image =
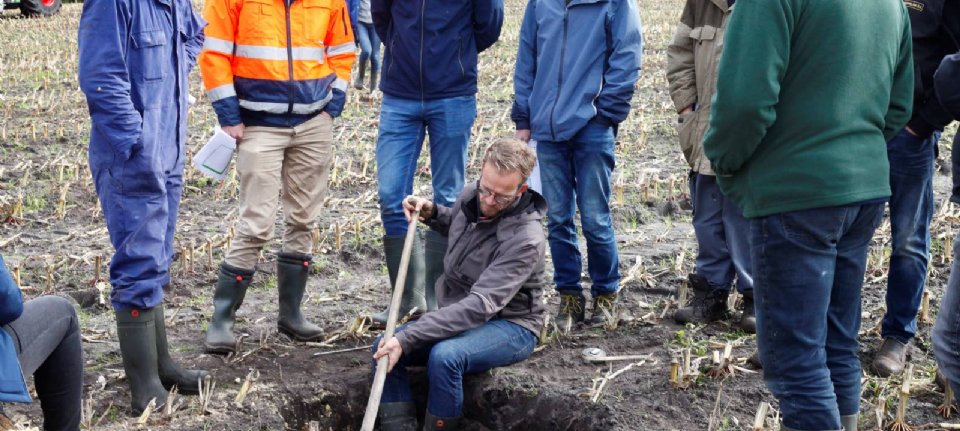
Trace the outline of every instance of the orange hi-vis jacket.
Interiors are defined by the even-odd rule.
[[[206,38],[198,60],[207,96],[211,100],[221,126],[241,124],[280,127],[293,127],[324,111],[334,117],[340,114],[344,106],[351,68],[355,58],[355,44],[345,0],[207,0],[203,17],[209,22],[205,30]]]

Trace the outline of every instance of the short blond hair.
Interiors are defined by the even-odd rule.
[[[531,175],[536,163],[536,153],[532,148],[525,143],[519,140],[510,138],[503,138],[489,146],[485,152],[483,160],[483,165],[490,164],[502,173],[516,172],[520,174],[524,181]]]

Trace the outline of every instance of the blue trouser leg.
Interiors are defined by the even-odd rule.
[[[949,278],[943,297],[940,302],[940,306],[935,325],[932,332],[932,341],[933,351],[940,371],[950,382],[960,383],[960,233],[953,242],[953,261]]]
[[[452,206],[464,186],[467,151],[470,139],[472,126],[476,116],[476,100],[474,96],[465,96],[427,101],[426,106],[426,117],[429,140],[432,182],[435,202],[445,206]]]
[[[371,69],[378,72],[381,68],[380,52],[381,50],[381,41],[372,23],[361,23],[360,26],[364,28],[367,34],[370,43],[369,56],[371,64]]]
[[[798,430],[840,430],[840,416],[854,414],[859,410],[860,380],[860,365],[857,353],[857,335],[860,318],[860,295],[869,241],[882,218],[883,204],[869,204],[814,209],[777,214],[751,220],[751,244],[756,271],[754,275],[757,318],[758,347],[768,388],[778,398],[785,425]]]
[[[185,153],[181,151],[178,155],[173,169],[167,173],[165,181],[168,205],[168,221],[166,235],[165,233],[164,247],[166,262],[165,266],[166,270],[163,285],[169,284],[170,274],[174,252],[173,245],[182,193],[183,176]]]
[[[381,113],[376,151],[378,189],[381,217],[387,236],[405,235],[407,228],[407,223],[403,212],[402,201],[405,197],[413,192],[413,182],[418,159],[425,135],[424,110],[421,102],[389,96],[384,96]]]
[[[368,29],[364,23],[357,22],[355,26],[356,30],[355,36],[357,42],[360,46],[361,51],[358,60],[361,65],[365,63],[370,57],[372,50],[372,46]]]
[[[427,345],[413,352],[405,352],[385,381],[381,403],[413,401],[405,366],[426,365],[429,381],[428,412],[437,417],[458,417],[462,415],[463,401],[463,375],[481,373],[497,367],[509,365],[528,358],[537,344],[537,337],[527,329],[508,321],[496,319],[451,338]],[[379,343],[379,336],[374,343],[373,352]]]
[[[558,292],[565,294],[582,295],[581,280],[582,261],[574,218],[576,214],[575,185],[575,173],[572,146],[564,142],[544,142],[537,143],[537,155],[541,170],[541,178],[543,189],[543,195],[548,204],[547,217],[548,240],[554,267],[554,283]]]
[[[576,187],[576,198],[581,220],[583,234],[586,240],[588,257],[588,273],[591,279],[593,295],[617,293],[620,277],[618,251],[609,207],[610,193],[610,177],[615,166],[614,137],[613,128],[590,122],[575,136],[572,143],[574,147],[573,158]]]
[[[717,185],[715,176],[701,174],[692,172],[689,183],[693,211],[693,225],[698,244],[698,252],[696,260],[696,272],[707,279],[712,288],[722,290],[729,290],[736,274],[738,292],[747,292],[753,290],[753,280],[750,269],[749,224],[736,204],[724,196]]]
[[[886,299],[887,310],[882,323],[882,336],[894,338],[903,343],[910,342],[917,330],[917,315],[920,305],[928,268],[930,235],[929,228],[933,212],[933,199],[932,182],[936,143],[939,138],[939,131],[926,140],[911,135],[903,129],[899,134],[888,142],[888,155],[890,163],[890,182],[892,194],[889,202],[892,238],[892,245]]]

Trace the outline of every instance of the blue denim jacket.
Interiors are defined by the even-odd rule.
[[[571,0],[567,3],[561,0],[529,0],[522,25],[514,79],[515,100],[511,116],[518,129],[531,129],[533,139],[540,141],[568,141],[593,118],[607,126],[617,125],[627,117],[641,65],[642,41],[639,11],[635,0]]]
[[[0,329],[0,402],[27,402],[31,401],[22,373],[13,339],[6,331]],[[0,326],[8,324],[19,318],[23,311],[22,296],[21,291],[12,278],[1,256],[0,257]]]

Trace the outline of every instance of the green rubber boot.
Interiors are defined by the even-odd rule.
[[[218,280],[214,294],[214,311],[208,327],[204,344],[205,350],[209,353],[226,354],[234,351],[236,347],[236,342],[233,332],[233,328],[235,320],[235,312],[242,303],[247,289],[253,280],[254,271],[241,269],[222,263],[218,271]]]
[[[152,399],[156,399],[154,408],[158,409],[165,404],[168,392],[164,387],[159,377],[158,370],[158,359],[155,323],[156,316],[155,309],[121,309],[115,311],[117,326],[117,332],[124,370],[131,393],[131,408],[134,415],[140,415]]]
[[[436,231],[430,230],[425,235],[424,255],[425,269],[424,277],[425,283],[424,285],[425,291],[424,295],[426,303],[426,311],[435,311],[438,307],[435,290],[435,286],[437,281],[444,272],[444,259],[448,243],[448,238]]]
[[[278,331],[298,341],[319,341],[325,333],[323,329],[305,319],[301,311],[301,305],[310,271],[311,256],[302,254],[281,252],[278,256],[277,263],[277,275],[279,298],[279,308]]]
[[[400,309],[398,315],[401,319],[413,309],[417,308],[419,314],[426,310],[426,303],[424,297],[424,250],[418,235],[415,235],[409,262]],[[396,285],[396,279],[399,269],[405,240],[405,236],[384,236],[383,240],[385,257],[388,270],[391,292]],[[385,310],[370,317],[374,322],[386,326],[390,306]]]
[[[156,314],[154,326],[155,326],[156,342],[158,358],[158,372],[160,380],[166,390],[170,390],[173,386],[177,386],[179,393],[194,395],[199,393],[199,387],[201,380],[209,374],[207,371],[199,370],[186,370],[175,363],[169,353],[169,349],[167,341],[165,324],[164,309],[162,304],[154,308]]]

